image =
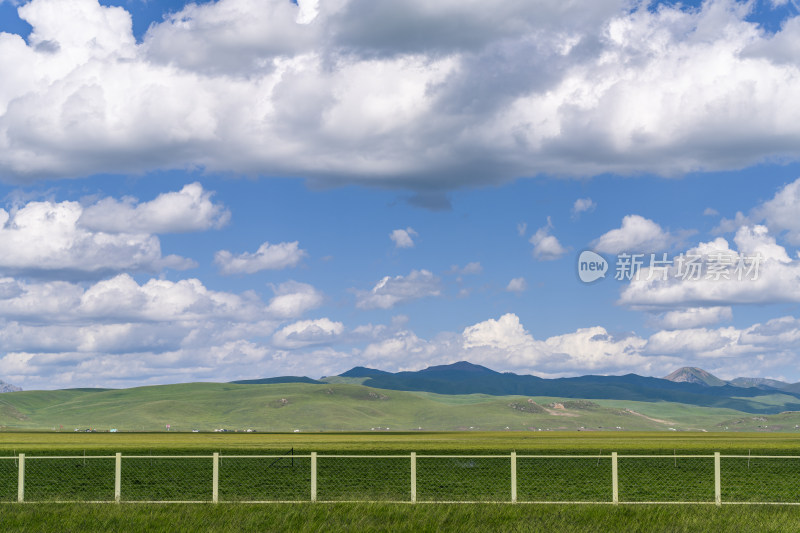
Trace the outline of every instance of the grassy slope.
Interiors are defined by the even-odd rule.
[[[635,402],[599,400],[587,405],[543,412],[526,397],[501,397],[477,394],[456,396],[374,389],[356,384],[335,383],[324,385],[296,384],[244,385],[211,383],[193,383],[114,390],[27,391],[0,395],[0,425],[15,429],[86,428],[130,430],[162,430],[168,423],[176,430],[227,428],[253,428],[259,431],[317,431],[362,431],[380,427],[396,430],[462,430],[471,428],[483,430],[516,430],[545,429],[562,430],[623,428],[627,430],[665,430],[671,426],[680,429],[720,429],[729,421],[752,419],[755,424],[730,424],[732,429],[756,430],[764,421],[731,409],[717,409],[662,402]],[[553,402],[575,402],[553,398],[533,398],[536,404],[544,406]],[[794,424],[788,419],[781,422],[781,429],[794,431]],[[645,416],[630,413],[625,410],[630,409]]]
[[[474,531],[557,531],[565,533],[607,531],[683,533],[705,531],[770,532],[792,532],[800,530],[800,515],[792,507],[740,506],[716,508],[705,506],[618,506],[532,505],[478,505],[330,504],[210,505],[147,505],[38,504],[4,506],[0,523],[4,530],[24,532],[101,531],[150,531],[154,532],[195,531],[225,532],[242,531],[391,531],[395,532]]]

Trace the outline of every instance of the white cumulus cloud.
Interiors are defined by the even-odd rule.
[[[529,242],[534,245],[533,256],[538,260],[546,261],[558,259],[568,252],[561,244],[556,237],[550,233],[553,228],[550,216],[547,219],[547,225],[540,228],[530,237]]]
[[[161,233],[178,233],[207,230],[213,228],[218,228],[226,224],[230,218],[230,212],[219,204],[215,204],[210,200],[213,193],[204,190],[200,183],[196,182],[185,186],[179,191],[161,194],[152,201],[139,203],[133,198],[123,198],[121,201],[113,198],[107,198],[85,208],[78,222],[79,225],[90,230],[107,232],[156,234]]]
[[[317,308],[324,302],[324,295],[310,284],[293,281],[287,281],[273,288],[275,295],[269,302],[268,307],[269,312],[277,317],[286,318],[292,318],[299,317],[307,311]]]
[[[327,318],[313,320],[304,320],[292,323],[284,327],[275,333],[272,338],[274,345],[283,348],[291,349],[302,348],[313,345],[332,343],[344,332],[344,325],[340,322],[335,322]]]
[[[85,229],[80,222],[84,209],[78,202],[33,201],[9,212],[0,208],[0,269],[13,273],[44,276],[53,276],[61,274],[95,277],[122,271],[158,271],[165,267],[183,269],[195,266],[193,261],[176,256],[163,257],[159,239],[153,235],[134,231],[130,233],[109,233]]]
[[[299,248],[299,241],[274,244],[265,241],[254,254],[247,252],[237,255],[225,250],[218,251],[215,255],[215,262],[220,268],[221,273],[226,275],[237,274],[250,274],[264,270],[277,270],[296,266],[301,260],[307,256],[307,252]]]
[[[661,252],[665,251],[672,245],[674,238],[670,233],[664,230],[656,223],[639,215],[628,215],[623,218],[621,228],[611,230],[592,242],[592,247],[600,253],[618,254],[623,252],[632,253],[640,253]]]
[[[593,211],[596,207],[596,203],[592,199],[587,197],[588,198],[580,198],[575,201],[573,205],[572,212],[573,219],[579,217],[581,213]]]
[[[133,37],[131,16],[124,8],[102,5],[95,0],[34,0],[18,7],[19,16],[33,28],[28,38],[6,32],[0,41],[0,175],[5,182],[193,167],[232,174],[299,176],[328,183],[371,183],[428,192],[539,175],[589,176],[607,172],[673,175],[700,170],[736,169],[766,160],[800,158],[800,107],[794,97],[800,90],[800,66],[797,61],[799,15],[788,14],[776,32],[767,32],[749,18],[757,3],[728,0],[707,1],[696,8],[605,0],[588,3],[542,0],[533,8],[527,2],[437,2],[435,8],[421,0],[379,5],[363,0],[333,1],[231,0],[188,5],[152,24],[140,42]]]
[[[397,248],[410,248],[415,245],[413,237],[418,235],[416,231],[409,227],[405,229],[396,229],[391,232],[389,236]]]
[[[662,328],[669,330],[678,330],[696,328],[714,325],[720,322],[731,320],[733,315],[731,307],[696,307],[691,308],[669,311],[653,319],[653,323]]]
[[[621,292],[619,302],[625,305],[641,308],[692,307],[724,307],[736,304],[760,304],[800,301],[800,260],[790,258],[784,248],[777,243],[764,226],[741,226],[733,239],[736,247],[732,248],[726,239],[719,237],[709,242],[702,242],[695,247],[678,256],[667,270],[651,273],[649,268],[642,269],[638,278],[631,279]]]
[[[521,293],[527,290],[527,283],[524,277],[517,277],[519,278],[514,278],[510,280],[506,288],[506,290],[510,292]]]
[[[441,295],[441,283],[439,278],[435,276],[429,271],[424,270],[412,270],[407,276],[383,277],[370,291],[356,291],[356,306],[363,309],[389,309],[398,304],[425,297]]]

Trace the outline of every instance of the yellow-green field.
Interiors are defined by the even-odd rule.
[[[306,433],[245,434],[241,433],[101,433],[47,432],[0,432],[0,454],[47,452],[55,450],[127,452],[137,450],[249,451],[256,450],[279,452],[293,448],[299,453],[316,452],[399,452],[472,451],[506,453],[511,451],[559,453],[640,452],[657,454],[678,452],[691,453],[706,453],[717,451],[724,453],[774,453],[784,455],[800,455],[800,435],[780,433],[674,433],[652,432],[429,432]]]

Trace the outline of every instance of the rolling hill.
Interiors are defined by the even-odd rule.
[[[390,391],[352,384],[313,384],[301,383],[245,384],[192,383],[115,390],[95,389],[14,392],[0,396],[0,422],[5,430],[44,429],[83,430],[89,428],[104,430],[114,428],[123,431],[165,430],[167,424],[179,431],[226,429],[268,431],[499,430],[541,431],[554,430],[698,430],[711,429],[728,420],[746,419],[746,414],[738,411],[667,403],[574,400],[550,397],[472,395],[443,395],[425,392]]]
[[[800,422],[800,394],[785,389],[781,390],[756,381],[754,387],[741,387],[718,379],[701,369],[686,368],[670,375],[671,379],[648,378],[632,374],[621,376],[588,376],[554,379],[500,372],[466,362],[430,367],[419,371],[393,373],[359,366],[342,374],[316,380],[306,377],[288,376],[246,380],[233,383],[195,383],[119,389],[77,389],[12,392],[0,395],[0,429],[72,429],[165,430],[168,424],[174,430],[252,429],[261,431],[502,430],[719,430],[798,431]]]

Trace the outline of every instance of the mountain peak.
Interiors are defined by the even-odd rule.
[[[367,377],[371,377],[390,374],[389,372],[384,371],[361,366],[357,366],[339,375],[341,377],[349,377],[356,378]]]
[[[0,381],[0,393],[22,391],[23,389],[22,388],[12,384],[2,381]]]
[[[474,364],[467,361],[459,361],[451,364],[439,365],[428,367],[419,372],[439,372],[454,371],[480,373],[490,373],[495,374],[496,372],[484,366]]]
[[[695,367],[683,367],[662,378],[674,382],[684,382],[716,387],[717,386],[723,386],[728,383],[718,378],[712,374],[702,369]]]

